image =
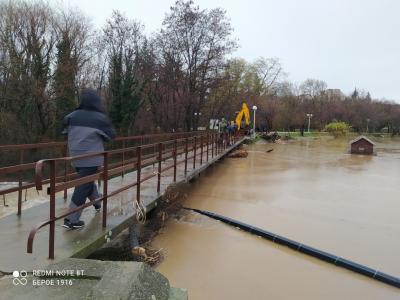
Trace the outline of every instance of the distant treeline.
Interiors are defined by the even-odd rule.
[[[329,122],[335,119],[350,123],[356,130],[363,131],[368,125],[370,130],[379,131],[383,129],[393,132],[400,126],[399,107],[396,103],[386,103],[372,100],[369,94],[355,90],[351,96],[344,96],[337,92],[329,90],[323,81],[309,79],[297,87],[287,82],[279,60],[275,58],[260,58],[250,63],[240,59],[232,59],[231,53],[239,46],[232,34],[233,29],[224,10],[219,8],[207,10],[201,9],[192,1],[177,1],[166,15],[160,29],[151,35],[146,35],[142,24],[136,20],[130,20],[122,12],[114,11],[102,28],[94,28],[87,16],[77,9],[58,7],[42,1],[16,1],[0,0],[0,144],[21,143],[60,139],[62,118],[77,106],[80,88],[91,87],[98,91],[113,122],[121,135],[187,130],[207,125],[210,119],[225,117],[232,120],[243,102],[258,106],[257,119],[259,124],[270,129],[289,129],[298,128],[305,124],[305,113],[313,113],[312,128],[321,129]]]

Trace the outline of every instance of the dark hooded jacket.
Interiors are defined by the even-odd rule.
[[[115,131],[101,104],[101,98],[92,90],[84,90],[81,94],[80,104],[77,109],[65,117],[63,121],[64,127],[63,133],[68,135],[68,141],[69,155],[74,156],[90,153],[104,151],[104,142],[109,141],[115,137]],[[103,166],[103,156],[97,156],[73,161],[73,166],[78,167],[84,167]]]

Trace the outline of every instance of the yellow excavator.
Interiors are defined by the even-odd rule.
[[[235,120],[238,129],[239,131],[241,127],[241,123],[244,116],[245,119],[245,123],[247,127],[250,123],[250,115],[249,110],[245,102],[242,105],[242,109],[238,114]]]

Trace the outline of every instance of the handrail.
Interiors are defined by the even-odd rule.
[[[66,142],[62,141],[64,142],[59,141],[61,142],[48,142],[32,144],[12,144],[0,145],[0,151],[20,150],[23,149],[23,150],[34,149],[38,149],[52,147],[56,147],[65,146],[66,144]]]
[[[0,145],[0,151],[18,150],[23,149],[25,150],[30,149],[36,149],[56,147],[64,146],[68,143],[65,141],[52,141],[50,142],[33,143],[27,144],[10,144]],[[163,133],[149,134],[145,135],[129,136],[122,136],[116,137],[113,141],[139,140],[143,138],[148,138],[166,136],[183,135],[188,134],[201,134],[201,131],[189,131],[187,132],[181,132]]]
[[[102,225],[105,229],[107,220],[107,199],[120,193],[128,189],[136,186],[136,198],[140,203],[140,189],[141,183],[154,177],[157,176],[157,192],[160,193],[161,173],[173,168],[173,180],[176,181],[177,175],[177,165],[185,163],[185,176],[187,171],[187,162],[192,158],[194,162],[193,167],[195,170],[195,162],[200,154],[200,166],[203,162],[203,156],[206,152],[208,161],[209,152],[207,148],[211,147],[211,153],[212,157],[226,148],[226,143],[219,144],[220,138],[219,134],[206,132],[206,133],[183,138],[175,139],[171,141],[164,141],[157,144],[151,144],[133,147],[128,148],[130,152],[136,149],[136,162],[130,163],[137,170],[137,177],[136,182],[131,183],[108,193],[108,183],[109,177],[116,174],[116,170],[121,166],[110,170],[108,161],[111,155],[119,153],[114,150],[60,158],[48,159],[44,159],[37,162],[35,168],[35,185],[38,190],[43,189],[43,172],[44,164],[50,164],[50,187],[48,190],[50,197],[50,216],[48,220],[40,224],[32,229],[29,234],[27,244],[27,252],[32,254],[34,237],[38,231],[46,225],[50,225],[49,236],[49,258],[54,259],[55,222],[73,213],[99,202],[103,203]],[[84,183],[91,182],[103,176],[103,196],[67,212],[62,213],[57,217],[55,213],[55,207],[56,193],[65,189],[74,187]],[[86,158],[104,155],[104,168],[95,174],[72,180],[66,181],[56,186],[56,164],[62,162],[69,162],[78,159]],[[158,164],[158,172],[141,175],[141,170],[150,164]],[[152,147],[153,151],[147,158],[142,157],[142,149],[151,149]],[[168,144],[172,144],[173,148],[168,152],[168,155],[164,156],[163,149]],[[172,158],[172,164],[162,168],[160,163]],[[189,150],[189,140],[193,140],[193,147]],[[178,160],[178,155],[185,154],[183,160]],[[193,155],[188,155],[189,151],[193,151]],[[201,143],[195,142],[200,137]],[[182,147],[178,148],[180,141]]]
[[[19,164],[11,166],[0,167],[0,177],[6,175],[13,174],[17,177],[18,185],[0,190],[0,195],[3,195],[4,201],[6,195],[14,192],[18,192],[18,210],[17,215],[22,215],[22,193],[25,189],[25,202],[27,199],[27,189],[36,186],[36,182],[23,182],[23,172],[27,172],[35,170],[36,162],[24,163],[24,151],[33,149],[54,148],[64,147],[64,154],[67,153],[66,147],[67,145],[65,141],[61,142],[56,141],[54,142],[31,144],[5,145],[0,145],[0,151],[19,150]],[[138,136],[118,137],[114,139],[114,142],[122,142],[122,148],[115,150],[108,150],[113,154],[122,153],[122,161],[116,164],[116,167],[122,167],[123,172],[121,176],[124,176],[125,154],[130,151],[134,151],[137,146],[132,146],[126,147],[126,145],[129,141],[134,142],[140,141],[140,145],[144,142],[148,143],[149,140],[155,141],[145,149],[156,146],[160,138],[164,142],[169,141],[173,141],[173,138],[177,139],[204,134],[202,131],[193,131],[191,132],[185,132],[165,133],[151,134]],[[57,177],[57,181],[66,181],[70,178],[77,175],[75,171],[69,172],[66,167],[63,175]],[[68,191],[64,190],[64,198],[66,201]],[[49,183],[48,179],[41,183]],[[64,163],[68,163],[65,160]]]
[[[36,163],[35,168],[35,185],[37,190],[42,190],[42,185],[43,185],[42,181],[43,175],[43,167],[44,163],[53,162],[67,162],[79,159],[93,157],[97,156],[104,155],[105,152],[94,152],[96,153],[92,153],[75,156],[66,157],[50,159],[46,159],[40,160]]]
[[[1,174],[5,174],[14,173],[18,171],[23,171],[31,169],[34,165],[35,167],[35,163],[27,163],[25,164],[21,164],[12,166],[2,167],[0,168],[0,172]]]

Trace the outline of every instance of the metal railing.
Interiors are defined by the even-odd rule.
[[[225,136],[222,136],[217,133],[194,133],[196,134],[182,138],[176,138],[172,140],[125,148],[96,153],[70,157],[57,158],[41,160],[35,164],[35,185],[37,190],[42,190],[45,183],[49,182],[47,193],[50,197],[50,206],[49,219],[31,230],[28,238],[27,247],[27,252],[32,254],[34,237],[40,228],[49,225],[49,258],[54,260],[55,230],[55,222],[72,214],[96,203],[102,203],[102,225],[104,229],[107,224],[107,199],[136,186],[136,201],[141,202],[140,196],[141,192],[141,183],[154,177],[157,176],[157,181],[156,188],[158,195],[161,190],[161,174],[173,168],[173,181],[176,182],[177,178],[177,165],[184,164],[184,174],[186,177],[188,170],[188,164],[189,160],[193,160],[193,169],[196,169],[196,160],[202,165],[205,159],[209,160],[210,152],[212,159],[227,148],[227,141]],[[61,192],[73,187],[102,179],[103,181],[103,196],[73,209],[62,213],[56,217],[56,193]],[[103,156],[104,160],[103,168],[95,174],[84,177],[63,181],[57,181],[57,164],[66,165],[74,160],[85,158],[93,157],[96,156]],[[112,191],[108,191],[108,181],[113,176],[136,171],[136,181],[132,182]],[[131,158],[127,160],[125,164],[110,167],[110,161],[112,157],[121,153],[130,154]],[[152,172],[148,174],[142,174],[143,169],[151,165],[157,165],[157,172]],[[49,165],[50,175],[48,180],[44,179],[43,172],[45,165]],[[236,136],[235,142],[241,137]],[[168,164],[169,159],[173,162]]]
[[[53,157],[68,156],[67,142],[49,142],[47,143],[8,145],[0,145],[0,154],[4,155],[8,152],[18,156],[18,163],[14,165],[0,167],[0,180],[6,176],[17,179],[18,185],[0,190],[0,194],[3,198],[3,205],[6,206],[6,195],[11,193],[18,192],[18,203],[17,214],[19,217],[22,213],[23,191],[25,191],[24,201],[27,201],[27,190],[35,186],[34,181],[23,181],[24,173],[34,172],[36,162],[27,161],[26,156],[27,152],[40,151],[53,152]],[[178,138],[182,138],[202,134],[201,130],[196,132],[184,132],[157,134],[151,134],[138,136],[118,137],[114,139],[110,147],[118,147],[122,149],[134,146],[154,143]],[[77,177],[77,173],[69,169],[66,163],[63,174],[57,174],[57,182],[66,181],[69,179]],[[120,155],[120,160],[112,165],[119,166],[131,162],[127,160],[126,154],[123,150]],[[67,200],[67,190],[64,190],[64,199]],[[43,182],[46,184],[50,183],[49,178]],[[122,176],[125,176],[123,171]]]

